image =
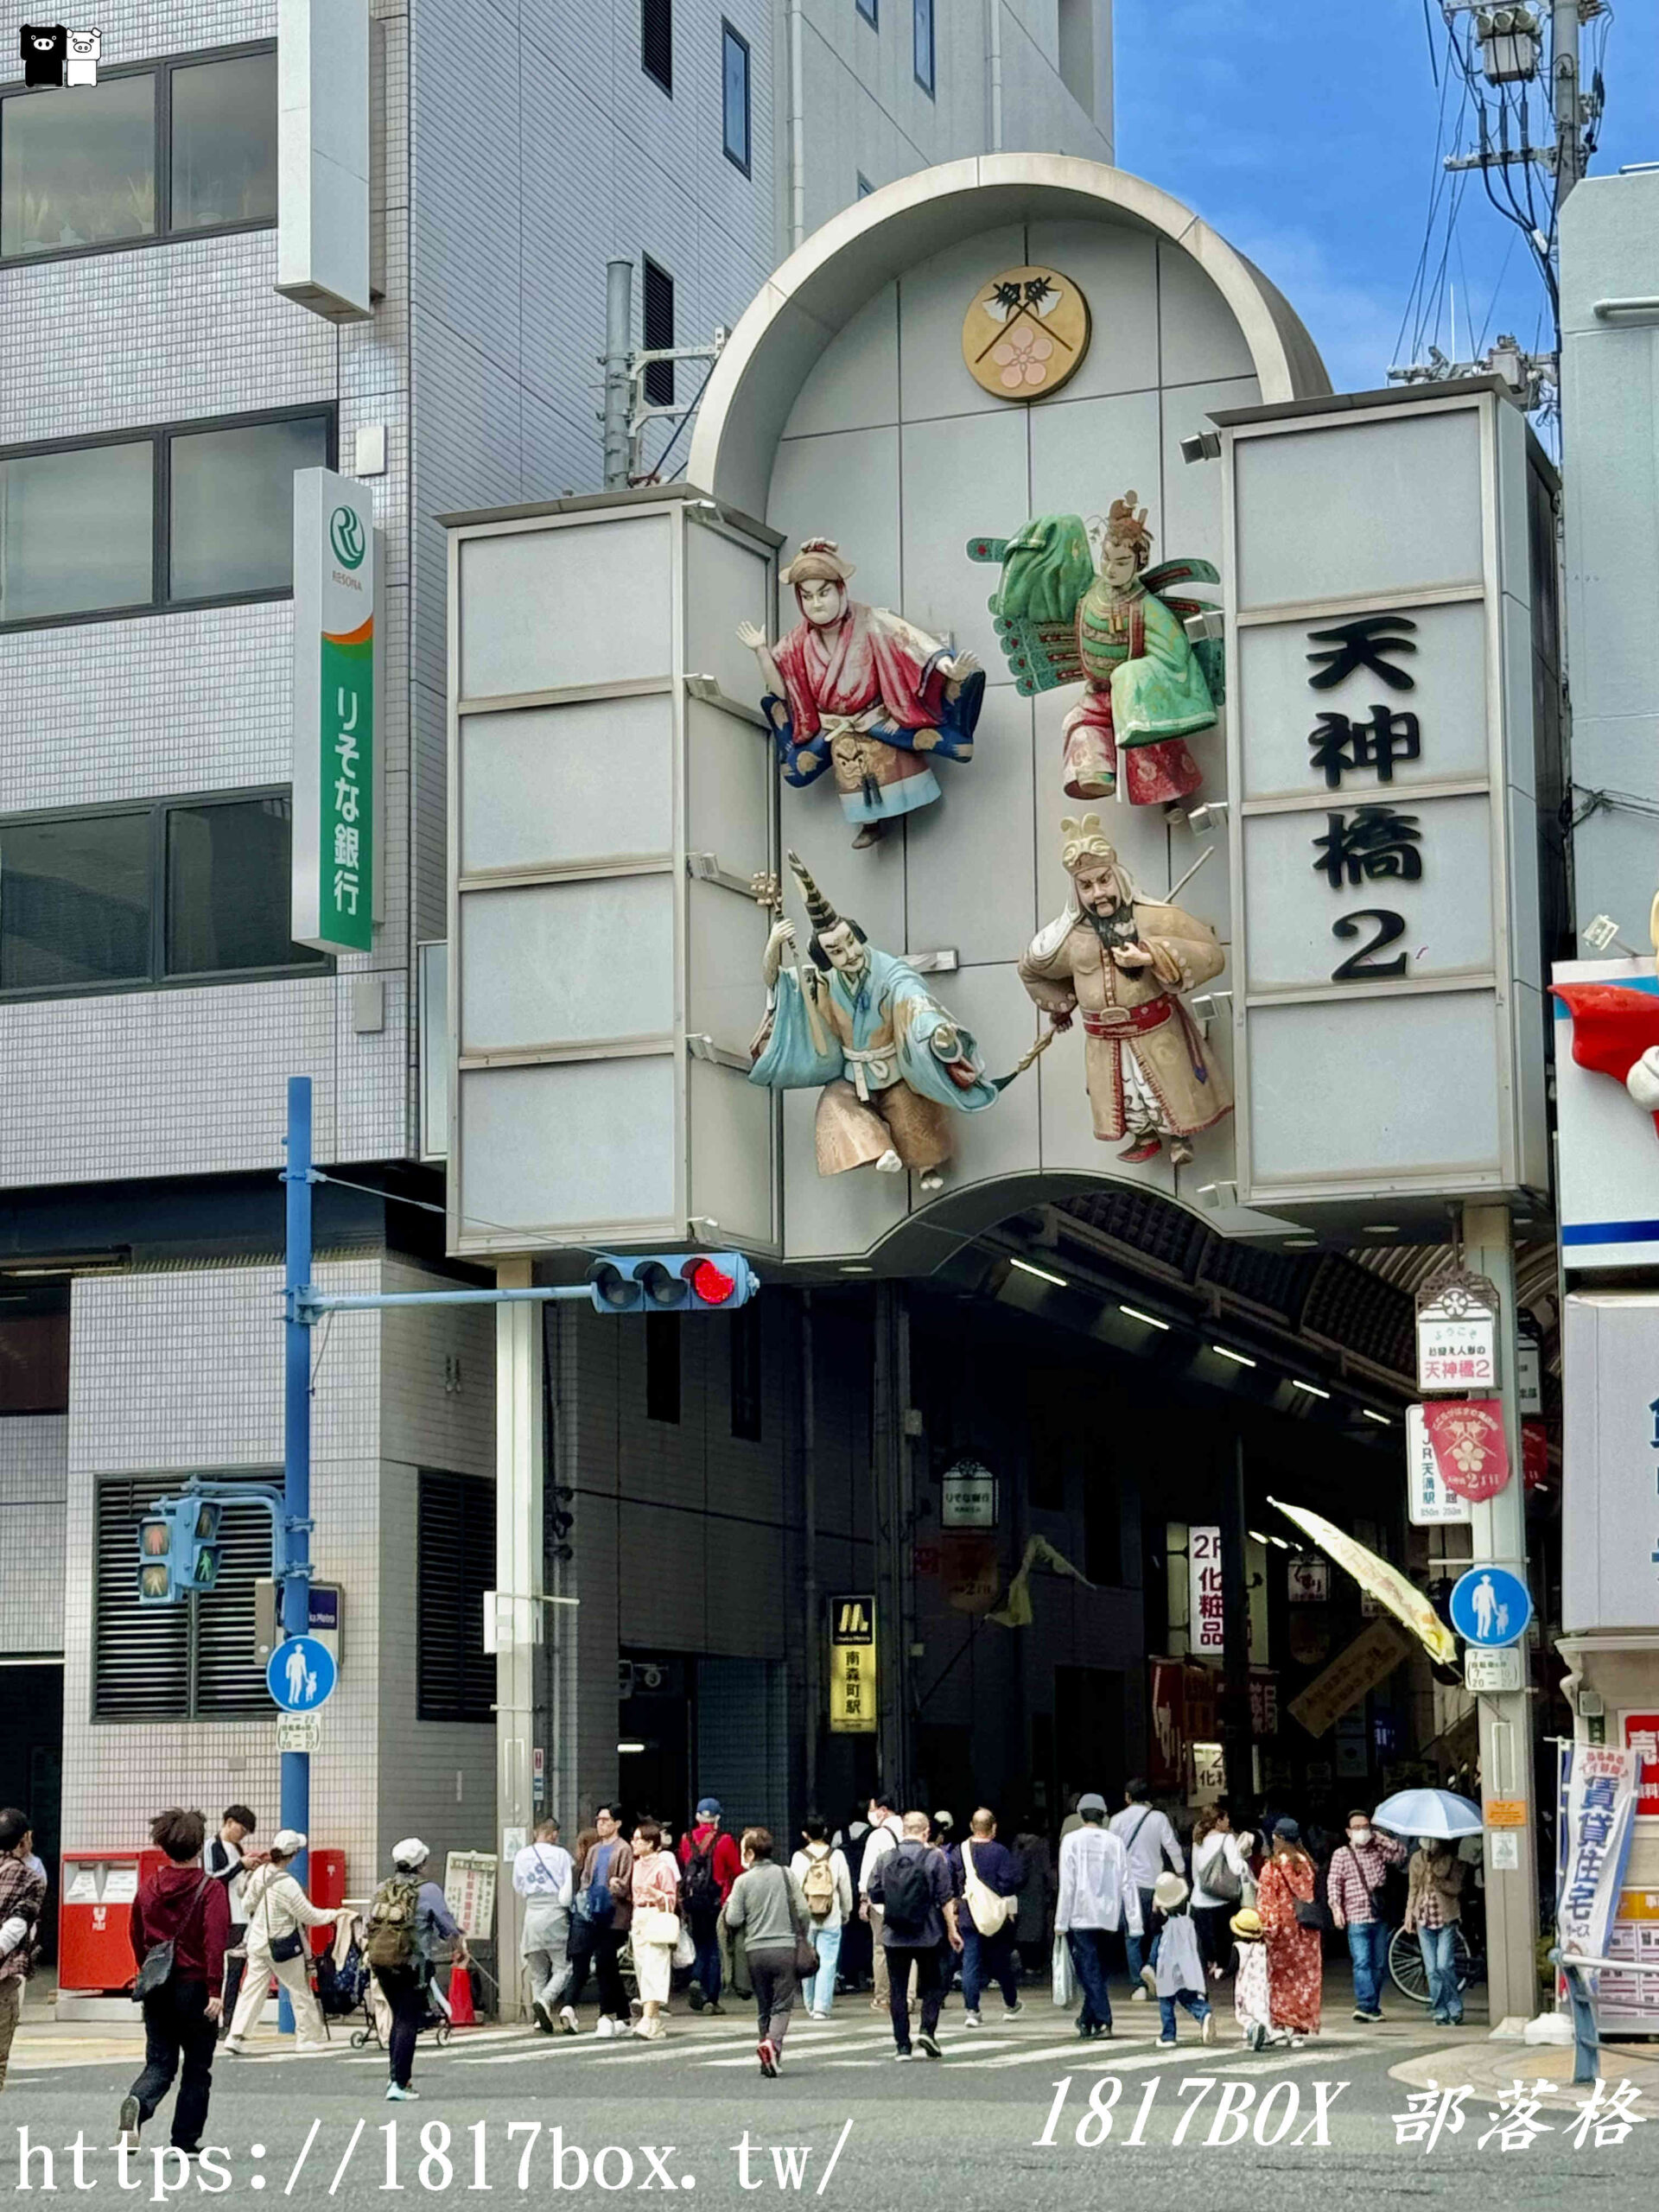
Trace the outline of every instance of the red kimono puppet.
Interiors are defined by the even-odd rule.
[[[846,588],[855,571],[831,540],[810,539],[780,576],[794,590],[802,620],[772,649],[753,624],[740,626],[739,639],[754,652],[766,690],[761,703],[773,728],[779,763],[785,783],[803,789],[832,769],[847,819],[858,825],[855,848],[876,842],[891,822],[934,802],[942,795],[930,762],[936,757],[959,761],[969,759],[986,679],[972,653],[957,654],[893,612],[852,601]]]

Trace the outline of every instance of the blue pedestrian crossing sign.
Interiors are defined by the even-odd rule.
[[[305,1713],[317,1710],[333,1694],[338,1683],[338,1667],[330,1651],[318,1637],[308,1635],[289,1637],[273,1649],[267,1667],[267,1685],[275,1703],[285,1713]]]
[[[1451,1624],[1468,1643],[1478,1648],[1493,1649],[1517,1643],[1525,1634],[1532,1617],[1532,1603],[1526,1586],[1516,1574],[1498,1566],[1478,1565],[1464,1573],[1452,1590],[1450,1601]]]

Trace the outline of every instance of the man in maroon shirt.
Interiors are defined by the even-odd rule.
[[[175,1947],[172,1969],[165,1982],[142,2002],[146,2034],[146,2065],[120,2107],[120,2142],[136,2149],[140,2131],[171,2087],[182,2059],[182,2075],[173,2118],[171,2144],[187,2155],[198,2152],[207,2112],[230,1919],[226,1889],[199,1866],[207,1827],[201,1812],[173,1808],[158,1815],[151,1824],[150,1839],[169,1861],[143,1884],[130,1910],[130,1933],[135,1960],[141,1964],[156,1944],[171,1939]]]
[[[697,1806],[695,1827],[681,1838],[678,1853],[683,1870],[681,1897],[696,1955],[688,1998],[693,2010],[721,2013],[721,1967],[718,1940],[718,1916],[743,1867],[736,1840],[721,1828],[721,1807],[718,1800],[706,1796]]]

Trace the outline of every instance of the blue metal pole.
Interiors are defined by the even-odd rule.
[[[300,1316],[297,1293],[308,1287],[312,1270],[312,1084],[309,1077],[290,1077],[288,1085],[288,1126],[284,1179],[286,1198],[284,1494],[286,1571],[282,1587],[283,1637],[306,1634],[308,1630],[310,1496],[310,1328]],[[280,1759],[280,1815],[282,1826],[309,1834],[309,1754],[284,1751]],[[292,2009],[285,1991],[280,1999],[280,2025],[284,2032],[292,2031]],[[308,1854],[302,1854],[292,1870],[305,1883]]]

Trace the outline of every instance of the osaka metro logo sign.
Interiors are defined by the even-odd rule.
[[[348,505],[341,505],[334,510],[330,520],[330,541],[336,557],[346,569],[354,570],[362,564],[366,548],[365,534],[357,513]]]

